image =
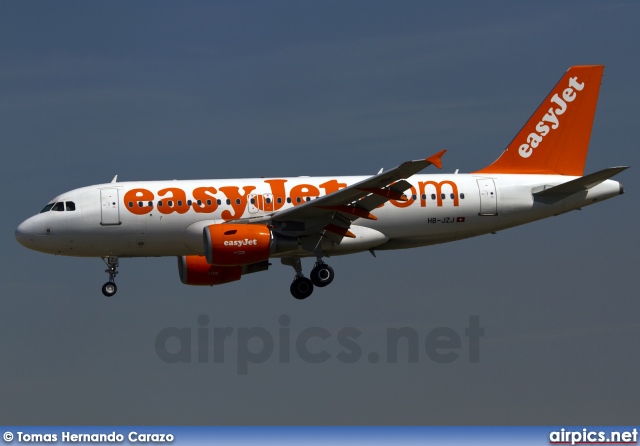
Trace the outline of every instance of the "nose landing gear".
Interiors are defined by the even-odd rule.
[[[119,266],[118,257],[116,256],[110,256],[106,258],[102,258],[106,265],[108,269],[104,270],[109,274],[109,281],[105,283],[102,287],[102,292],[105,296],[110,297],[116,294],[117,290],[117,287],[115,283],[115,278],[118,273],[117,268]]]

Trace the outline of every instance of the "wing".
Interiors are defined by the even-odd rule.
[[[327,195],[317,198],[294,207],[256,218],[247,218],[233,221],[233,223],[264,223],[272,225],[275,232],[284,236],[297,237],[326,237],[339,244],[343,237],[355,237],[348,229],[352,222],[360,218],[375,220],[374,209],[391,199],[404,201],[403,193],[412,186],[404,180],[431,165],[441,168],[441,158],[446,149],[425,159],[408,161],[393,169],[376,175]]]

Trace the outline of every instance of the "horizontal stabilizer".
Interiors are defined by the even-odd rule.
[[[627,169],[630,166],[622,166],[609,168],[578,178],[556,186],[552,186],[542,190],[533,193],[534,196],[539,197],[549,197],[566,196],[588,190],[623,171]]]

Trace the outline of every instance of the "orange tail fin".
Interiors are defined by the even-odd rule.
[[[474,173],[556,174],[578,176],[583,175],[591,132],[604,66],[575,66],[570,68],[498,159],[492,164]]]

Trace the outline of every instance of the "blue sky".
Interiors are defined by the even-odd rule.
[[[628,424],[638,412],[638,273],[637,130],[640,113],[638,3],[621,1],[511,2],[180,2],[68,2],[0,2],[0,105],[1,185],[8,192],[1,221],[4,253],[0,265],[3,282],[0,347],[2,353],[0,419],[5,424]],[[493,162],[570,65],[603,63],[606,67],[585,172],[620,165],[633,166],[618,177],[628,193],[596,206],[497,234],[442,246],[332,258],[337,280],[304,302],[293,301],[288,291],[293,271],[275,262],[272,269],[217,288],[191,288],[180,284],[175,259],[122,259],[116,297],[103,299],[99,288],[107,278],[101,260],[54,257],[26,250],[14,240],[14,228],[56,195],[73,188],[110,181],[116,173],[122,180],[369,174],[446,149],[444,172],[469,172]],[[281,362],[275,356],[238,377],[234,342],[224,363],[167,364],[159,359],[153,344],[164,327],[197,329],[202,313],[213,327],[262,328],[276,337],[282,315],[290,316],[292,333],[319,326],[333,333],[332,342],[313,346],[339,352],[335,337],[344,326],[359,329],[363,357],[356,364]],[[386,328],[411,327],[424,339],[432,329],[446,325],[462,335],[471,315],[478,315],[485,330],[479,364],[461,358],[450,364],[436,364],[421,350],[419,363],[369,363],[368,352],[384,353]]]

